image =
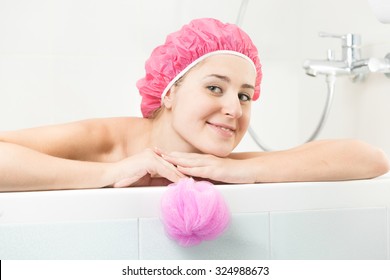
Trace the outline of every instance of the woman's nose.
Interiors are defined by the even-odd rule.
[[[241,117],[243,113],[242,110],[241,103],[237,95],[238,94],[230,95],[225,95],[226,98],[224,100],[222,110],[223,114],[228,116],[232,118],[239,118]]]

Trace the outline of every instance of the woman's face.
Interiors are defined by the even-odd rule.
[[[251,100],[254,94],[256,74],[255,70],[251,64],[243,58],[233,55],[221,54],[211,56],[200,63],[188,72],[179,84],[171,89],[166,105],[172,114],[172,127],[181,139],[185,141],[197,151],[223,157],[229,155],[242,139],[249,125],[251,106]]]

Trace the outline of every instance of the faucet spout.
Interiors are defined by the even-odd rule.
[[[318,75],[334,75],[332,76],[349,75],[351,72],[351,68],[343,61],[317,60],[306,60],[303,64],[303,68],[304,68],[307,75],[314,76],[314,77]]]

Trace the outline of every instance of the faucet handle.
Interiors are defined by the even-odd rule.
[[[345,47],[349,47],[353,48],[358,47],[361,45],[361,38],[359,34],[356,34],[350,33],[339,35],[341,34],[336,34],[324,32],[319,32],[319,37],[328,38],[337,38],[342,40],[342,46]]]
[[[319,36],[322,37],[334,38],[341,39],[342,55],[342,61],[344,61],[347,63],[348,67],[351,67],[354,62],[360,59],[360,50],[361,44],[360,35],[351,33],[347,33],[342,35],[323,32],[319,32]]]
[[[323,32],[319,32],[318,35],[319,37],[330,38],[335,38],[344,39],[345,35],[340,35],[331,33]]]

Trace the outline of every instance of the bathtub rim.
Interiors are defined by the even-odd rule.
[[[160,199],[166,187],[115,188],[72,190],[39,191],[27,192],[10,192],[0,193],[0,224],[19,223],[34,223],[84,221],[123,219],[152,218],[160,217]],[[325,182],[303,182],[224,185],[217,185],[216,187],[224,197],[232,213],[251,213],[285,211],[311,211],[331,209],[390,207],[390,173],[373,179]]]

